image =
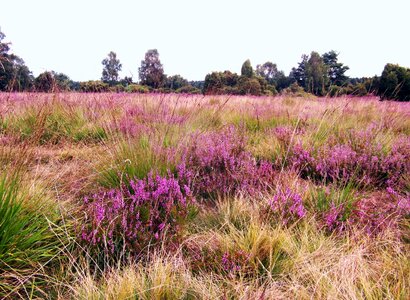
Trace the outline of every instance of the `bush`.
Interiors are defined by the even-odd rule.
[[[177,89],[176,92],[176,93],[193,94],[201,94],[202,92],[201,90],[190,85],[187,85]]]
[[[296,97],[305,97],[310,94],[305,92],[305,90],[295,82],[289,86],[289,87],[282,90],[282,94]]]
[[[144,94],[145,93],[149,93],[150,91],[149,87],[142,85],[135,84],[131,84],[126,87],[126,92],[131,93],[140,93]]]
[[[80,91],[85,92],[99,93],[100,92],[108,92],[109,90],[109,86],[108,84],[101,81],[87,81],[85,82],[80,82]]]
[[[129,181],[129,185],[96,194],[89,198],[85,198],[84,203],[85,219],[81,231],[81,240],[98,255],[102,251],[104,255],[116,257],[123,254],[124,249],[130,255],[135,256],[147,251],[147,246],[157,244],[161,241],[171,245],[178,242],[178,237],[187,221],[193,217],[195,212],[193,196],[188,186],[180,183],[177,178],[169,175],[163,177],[150,173],[146,179],[133,179]]]
[[[332,97],[336,97],[340,96],[345,95],[347,91],[343,88],[339,86],[333,85],[332,85],[329,87],[328,96]]]
[[[190,146],[186,151],[185,156],[185,163],[178,166],[178,173],[181,178],[188,178],[192,183],[194,193],[206,198],[216,196],[219,194],[234,194],[238,192],[251,192],[259,191],[267,187],[267,184],[271,182],[273,176],[273,172],[271,164],[267,162],[257,162],[250,153],[245,150],[245,137],[237,132],[234,127],[231,127],[219,133],[209,133],[199,136]]]
[[[238,81],[238,89],[240,94],[245,95],[255,95],[257,96],[262,95],[262,87],[258,79],[256,78],[250,78],[243,76],[241,76]]]
[[[120,93],[121,92],[125,92],[126,88],[122,85],[121,84],[117,84],[117,85],[109,87],[109,91],[112,92]]]

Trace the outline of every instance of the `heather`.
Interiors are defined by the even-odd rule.
[[[236,97],[168,94],[76,93],[45,94],[12,93],[0,95],[0,164],[0,211],[2,215],[0,239],[0,298],[95,299],[312,299],[405,299],[409,297],[410,135],[410,107],[408,103],[381,102],[375,97],[304,98],[293,96],[267,97]]]

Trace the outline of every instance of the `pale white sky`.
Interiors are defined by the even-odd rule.
[[[100,79],[102,70],[101,62],[111,50],[116,52],[123,65],[122,77],[133,75],[134,80],[138,80],[138,68],[147,49],[158,49],[166,75],[179,74],[190,80],[202,80],[208,72],[228,70],[239,72],[243,62],[249,58],[253,66],[270,60],[287,73],[299,62],[302,54],[314,50],[323,53],[333,49],[340,52],[339,60],[350,67],[348,75],[354,77],[380,75],[385,64],[389,62],[410,67],[410,55],[409,24],[410,0],[290,0],[282,1],[254,0],[250,1],[230,0],[165,0],[145,1],[117,0],[113,1],[99,0],[0,0],[0,27],[12,44],[12,51],[22,57],[36,76],[47,69],[65,73],[75,80]]]

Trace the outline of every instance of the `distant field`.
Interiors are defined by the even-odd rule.
[[[351,98],[321,98],[178,95],[171,94],[1,93],[0,101],[0,298],[101,299],[410,299],[410,222],[410,102],[379,101],[377,97]]]

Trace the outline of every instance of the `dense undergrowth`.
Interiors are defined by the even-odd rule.
[[[410,130],[410,107],[408,103],[380,102],[373,98],[268,98],[236,97],[232,98],[168,95],[75,94],[2,94],[0,98],[0,160],[1,164],[0,189],[0,298],[89,299],[377,299],[405,299],[409,298]]]

